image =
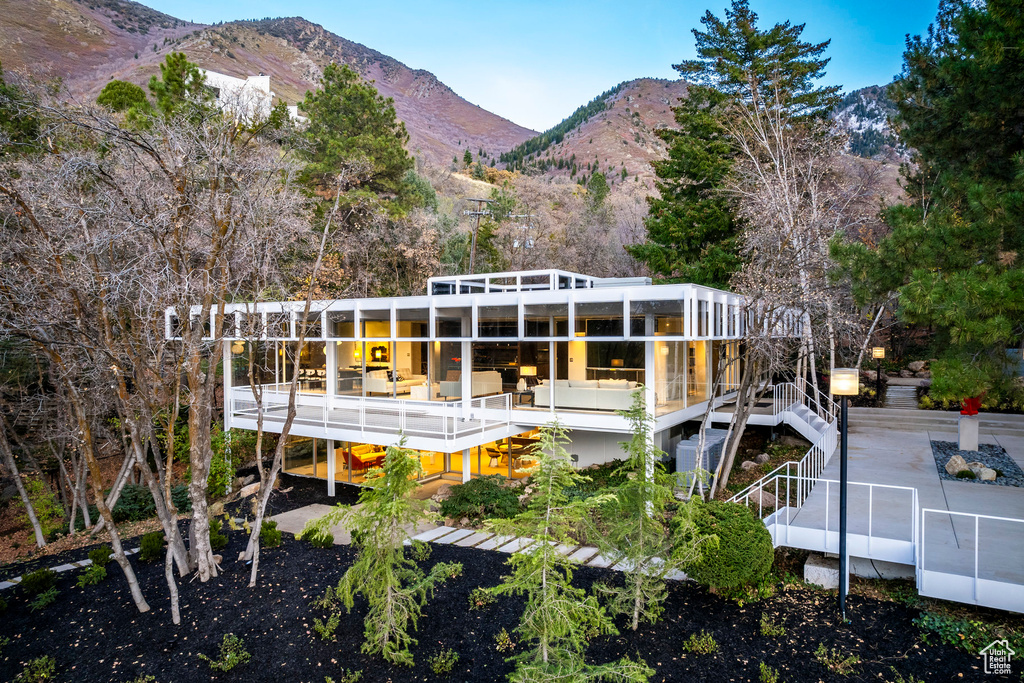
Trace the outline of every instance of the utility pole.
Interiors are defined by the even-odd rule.
[[[466,201],[477,202],[476,210],[471,210],[463,211],[463,215],[476,217],[476,223],[472,235],[469,274],[475,274],[475,260],[478,232],[480,225],[480,218],[484,215],[491,215],[491,210],[484,210],[484,204],[491,204],[494,200],[479,198],[468,198]]]

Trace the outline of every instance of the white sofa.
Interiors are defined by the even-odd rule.
[[[497,371],[473,371],[471,379],[472,395],[475,397],[502,393],[503,384],[501,374]],[[461,397],[461,380],[440,382],[440,394],[444,397]]]
[[[624,380],[554,380],[555,408],[602,410],[629,410],[633,400],[632,393],[637,383]],[[534,388],[535,407],[550,407],[550,386],[547,380],[542,380],[540,384]]]
[[[388,370],[373,370],[368,372],[364,381],[364,387],[367,394],[385,394],[390,395],[394,393],[402,394],[409,393],[412,387],[419,386],[426,383],[426,375],[412,375],[400,370],[398,374],[402,379],[395,387],[396,382],[388,381]]]

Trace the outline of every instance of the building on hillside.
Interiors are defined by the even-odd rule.
[[[205,83],[214,93],[218,107],[231,112],[242,118],[264,118],[270,114],[276,94],[271,89],[270,77],[262,73],[256,76],[249,76],[244,79],[208,70],[200,69],[205,77]],[[299,115],[297,105],[288,106],[289,117],[303,123],[307,118]]]
[[[288,381],[299,376],[298,413],[292,427],[284,465],[285,472],[324,479],[331,496],[337,483],[361,483],[367,468],[381,460],[385,447],[406,438],[406,445],[420,453],[425,479],[442,478],[465,481],[488,473],[520,478],[519,456],[530,446],[538,427],[557,419],[569,432],[579,467],[623,457],[621,443],[630,437],[629,423],[615,411],[629,408],[637,385],[649,386],[646,402],[655,419],[655,444],[670,454],[683,435],[683,423],[701,417],[709,406],[723,403],[739,381],[739,364],[735,362],[712,396],[713,374],[721,356],[737,357],[744,324],[739,295],[692,284],[652,285],[648,278],[599,278],[553,270],[430,278],[427,295],[314,302],[308,319],[306,347],[297,355],[303,302],[268,302],[227,305],[224,329],[225,426],[255,430],[258,404],[249,380],[249,352],[254,349],[257,389],[262,398],[264,430],[280,433],[288,403]],[[179,326],[173,311],[167,311],[166,331],[173,339]]]

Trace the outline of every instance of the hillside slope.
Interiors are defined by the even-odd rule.
[[[88,98],[95,97],[106,82],[115,77],[144,85],[170,50],[182,51],[201,67],[239,77],[264,73],[270,76],[273,90],[282,99],[293,105],[318,81],[324,67],[332,61],[348,63],[368,80],[373,80],[382,95],[394,98],[396,111],[410,133],[409,151],[427,160],[447,164],[466,149],[496,154],[537,134],[466,101],[427,71],[414,70],[386,55],[332,33],[300,17],[236,22],[207,27],[182,21],[128,0],[28,0],[4,3],[4,12],[0,12],[0,61],[5,69],[19,69],[40,77],[61,77],[73,94]]]
[[[673,105],[687,92],[684,81],[643,78],[620,84],[579,109],[562,123],[574,124],[569,126],[558,126],[525,144],[518,150],[511,150],[503,157],[509,165],[530,172],[581,179],[599,170],[606,175],[613,188],[625,182],[651,183],[654,177],[650,161],[666,157],[666,145],[656,134],[657,129],[674,125]]]

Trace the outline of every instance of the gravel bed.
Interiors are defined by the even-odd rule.
[[[957,442],[943,441],[931,441],[932,451],[940,479],[951,481],[969,482],[990,485],[1024,487],[1024,472],[1002,447],[994,444],[979,444],[979,452],[959,450]],[[956,455],[960,455],[968,463],[977,461],[992,469],[1000,470],[1003,476],[999,476],[993,481],[983,481],[979,479],[960,479],[946,471],[945,466],[949,459]]]

